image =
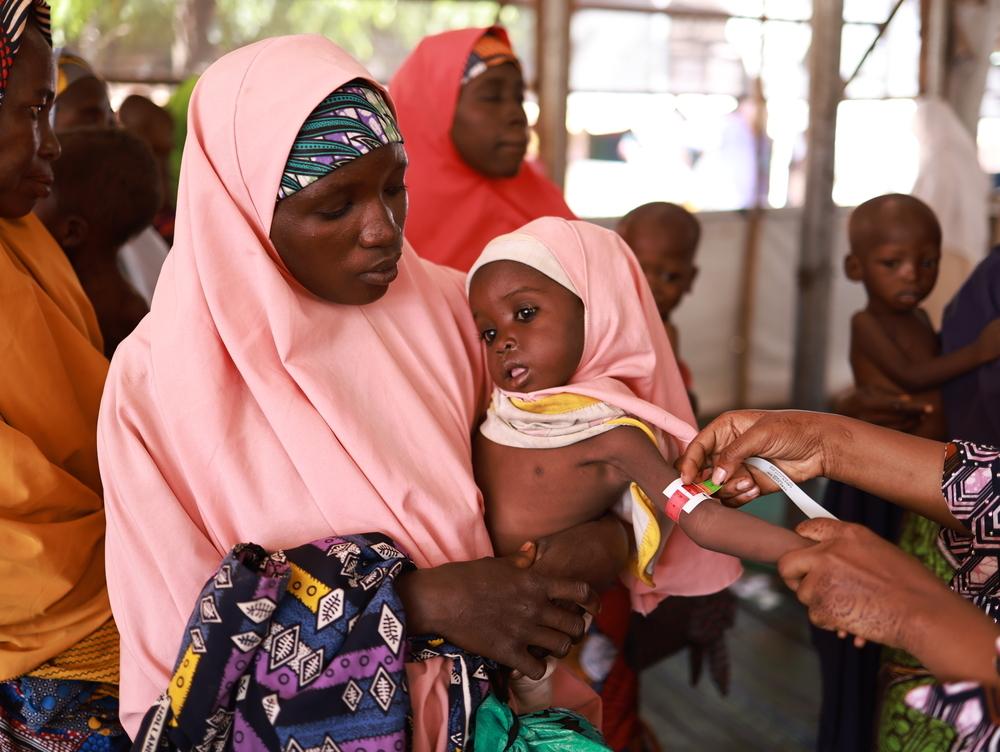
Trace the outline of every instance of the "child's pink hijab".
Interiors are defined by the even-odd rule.
[[[660,429],[668,439],[660,444],[670,461],[696,436],[694,416],[675,358],[644,275],[633,253],[616,233],[586,222],[547,217],[532,221],[516,231],[492,240],[469,272],[469,280],[483,264],[504,258],[532,265],[532,246],[542,245],[561,270],[583,302],[585,309],[585,344],[580,363],[568,385],[524,395],[529,398],[567,391],[610,403]],[[658,587],[654,590],[637,581],[631,582],[633,608],[646,614],[666,595],[695,595],[715,592],[731,584],[742,571],[737,559],[700,548],[677,527],[671,534],[653,575]]]
[[[135,733],[141,715],[164,689],[199,589],[234,544],[250,540],[269,549],[294,546],[328,535],[380,531],[392,537],[421,567],[492,555],[471,467],[470,438],[483,386],[482,359],[458,274],[423,262],[406,246],[398,278],[383,299],[366,307],[337,306],[311,297],[282,267],[268,238],[281,174],[296,133],[315,105],[344,82],[371,76],[347,54],[319,35],[269,39],[224,56],[203,75],[193,95],[182,169],[175,241],[156,290],[151,313],[115,355],[100,414],[99,447],[108,518],[107,569],[113,612],[122,636],[121,710],[127,731]],[[416,749],[443,749],[448,675],[441,660],[412,667],[410,685],[417,724]]]

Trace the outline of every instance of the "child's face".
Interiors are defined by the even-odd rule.
[[[654,297],[661,319],[668,320],[672,312],[691,288],[697,273],[697,269],[694,264],[694,252],[682,246],[683,241],[663,235],[661,231],[652,232],[635,231],[632,240],[632,248],[644,272]]]
[[[891,229],[881,242],[852,252],[846,262],[848,278],[858,281],[862,281],[870,298],[876,300],[892,310],[903,312],[915,309],[931,292],[936,282],[940,257],[940,247],[935,236],[927,228],[910,226]]]
[[[511,261],[499,261],[485,265],[474,275],[470,288],[470,303],[475,321],[486,347],[488,367],[493,380],[502,390],[514,392],[529,392],[566,385],[578,367],[583,352],[585,333],[583,303],[577,296],[545,275],[526,265]]]
[[[395,279],[402,250],[403,230],[407,209],[407,198],[404,181],[407,164],[405,152],[400,144],[391,144],[376,149],[348,163],[277,203],[269,235],[278,254],[295,279],[316,296],[330,302],[351,305],[365,305],[381,298]]]

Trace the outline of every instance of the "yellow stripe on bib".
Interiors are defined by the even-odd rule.
[[[523,411],[535,414],[560,414],[572,412],[599,403],[598,399],[570,393],[561,393],[530,401],[522,400],[515,397],[510,397],[511,404]]]

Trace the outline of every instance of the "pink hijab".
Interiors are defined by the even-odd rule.
[[[175,244],[162,271],[150,313],[116,352],[104,395],[99,426],[99,454],[107,508],[107,574],[112,607],[122,638],[121,712],[126,729],[134,734],[143,713],[167,685],[185,624],[200,588],[234,544],[251,540],[270,550],[297,545],[325,536],[378,531],[391,536],[421,567],[493,555],[471,466],[471,432],[484,395],[485,372],[459,274],[424,262],[405,246],[399,276],[383,299],[365,307],[338,306],[313,298],[284,270],[268,237],[279,181],[294,136],[315,105],[345,81],[371,76],[344,52],[320,35],[267,39],[224,56],[203,75],[193,95],[180,184]],[[417,750],[444,749],[449,673],[440,660],[408,665]]]
[[[644,274],[633,253],[617,233],[586,222],[544,216],[490,242],[470,271],[468,279],[484,264],[503,259],[516,260],[533,267],[539,252],[548,254],[559,268],[547,273],[548,258],[543,258],[539,270],[551,277],[564,275],[585,306],[585,345],[579,366],[568,385],[524,395],[528,398],[567,391],[607,402],[661,430],[661,450],[671,462],[696,435],[695,420],[677,363]],[[667,595],[697,595],[717,592],[732,583],[742,571],[738,559],[702,549],[677,528],[673,529],[653,574],[655,590],[636,580],[629,582],[634,609],[647,614]]]

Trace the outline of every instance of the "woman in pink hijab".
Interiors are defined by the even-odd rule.
[[[218,615],[200,594],[210,576],[221,589],[230,583],[222,560],[235,545],[250,541],[271,552],[334,536],[383,534],[418,567],[396,580],[409,634],[437,633],[458,647],[538,677],[545,665],[527,650],[533,644],[563,655],[584,629],[580,613],[551,603],[559,599],[593,606],[594,596],[585,584],[558,577],[562,551],[602,556],[604,540],[623,534],[617,521],[600,521],[545,545],[532,565],[531,551],[493,559],[471,466],[471,434],[485,399],[485,368],[459,274],[420,260],[404,241],[406,157],[387,96],[362,67],[328,40],[312,35],[266,40],[224,56],[205,73],[193,95],[180,184],[175,244],[162,272],[150,313],[115,355],[101,408],[99,448],[107,511],[107,571],[112,607],[122,638],[121,706],[124,726],[134,735],[144,714],[170,682],[169,705],[183,704],[185,671],[205,658],[201,637],[185,627],[190,614],[210,626]],[[443,750],[456,745],[448,740],[450,668],[444,658],[405,663],[416,750]],[[557,701],[578,709],[588,697],[566,677]],[[253,623],[268,616],[265,598],[239,606]],[[281,717],[278,695],[264,701],[268,718]],[[214,730],[232,716],[207,719]],[[187,650],[171,678],[182,641]],[[361,700],[348,686],[343,701]]]

